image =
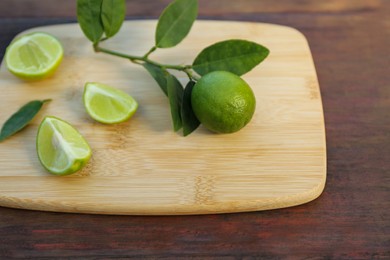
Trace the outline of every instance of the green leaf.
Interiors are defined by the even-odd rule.
[[[168,73],[167,78],[167,85],[168,95],[170,106],[172,119],[173,123],[173,127],[175,132],[181,129],[182,127],[181,108],[182,104],[183,92],[183,87],[176,77]]]
[[[103,25],[101,19],[102,0],[77,0],[77,18],[81,28],[87,38],[94,43],[98,42],[101,38],[103,34],[104,28],[103,30]]]
[[[265,47],[256,43],[244,40],[227,40],[212,45],[204,49],[196,58],[193,63],[193,68],[198,74],[203,75],[213,71],[228,71],[240,76],[250,71],[267,57],[270,51]]]
[[[155,80],[158,84],[167,97],[168,96],[167,83],[167,72],[165,71],[161,68],[152,64],[148,63],[144,63],[143,66]]]
[[[167,96],[169,100],[170,108],[174,131],[178,131],[183,127],[182,122],[182,117],[181,115],[183,99],[183,91],[184,93],[183,87],[176,77],[172,75],[165,70],[155,65],[148,63],[144,63],[143,66],[150,74],[155,80],[158,84],[162,90]]]
[[[112,37],[118,32],[122,25],[125,18],[126,7],[125,4],[125,0],[103,0],[101,13],[101,17],[106,37]]]
[[[155,38],[156,42],[156,46],[160,48],[167,48],[175,46],[179,43],[186,37],[190,30],[197,16],[198,12],[198,0],[176,0],[169,4],[166,8],[161,15],[158,22]]]
[[[0,142],[13,135],[23,129],[35,116],[40,110],[43,104],[51,100],[44,100],[42,101],[37,100],[29,102],[22,107],[7,120],[4,124],[0,132]]]
[[[195,82],[194,81],[190,81],[187,85],[184,90],[182,103],[181,110],[181,115],[183,127],[183,135],[186,136],[190,134],[197,129],[200,124],[199,120],[198,120],[193,111],[191,102],[191,98],[192,90],[195,84]]]

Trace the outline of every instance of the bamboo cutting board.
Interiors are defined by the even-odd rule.
[[[24,82],[11,75],[2,63],[0,73],[0,120],[1,124],[24,103],[34,99],[52,99],[25,130],[0,144],[0,206],[39,210],[69,212],[109,214],[143,214],[147,215],[198,214],[253,211],[286,207],[305,203],[318,197],[324,188],[326,176],[326,146],[321,97],[315,69],[307,41],[303,35],[292,28],[268,24],[214,21],[197,21],[189,36],[179,46],[172,49],[158,50],[151,58],[166,64],[189,64],[203,48],[218,41],[234,38],[251,40],[267,46],[271,52],[267,60],[243,77],[254,90],[257,101],[256,113],[250,124],[238,133],[223,135],[212,134],[202,127],[188,137],[184,137],[172,131],[168,101],[153,79],[143,69],[124,60],[102,54],[93,53],[91,45],[82,34],[77,24],[60,25],[36,28],[28,31],[44,31],[57,36],[64,45],[65,55],[63,62],[54,76],[46,80],[35,82]],[[93,151],[92,159],[82,171],[68,177],[59,177],[48,174],[39,163],[35,147],[35,138],[39,124],[45,115],[53,115],[68,121],[78,129],[88,141]],[[135,116],[128,122],[117,125],[102,125],[91,120],[85,112],[82,101],[83,85],[90,80],[112,85],[129,93],[141,104]],[[118,36],[104,43],[104,47],[142,56],[153,44],[156,21],[127,21]],[[179,78],[185,82],[186,76],[178,74]]]

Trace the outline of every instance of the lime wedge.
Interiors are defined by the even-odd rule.
[[[124,92],[118,89],[99,83],[91,83],[86,83],[83,98],[85,107],[88,114],[94,119],[99,122],[107,124],[121,123],[131,118],[138,108],[138,104],[131,96]]]
[[[5,56],[7,66],[9,71],[18,77],[31,80],[43,79],[53,74],[61,62],[63,57],[64,52],[61,43],[53,36],[46,33],[37,32],[21,36],[14,40],[7,48]]]
[[[40,162],[50,173],[57,175],[66,175],[71,174],[81,169],[88,161],[91,156],[91,150],[88,144],[78,131],[68,123],[60,119],[50,116],[44,118],[40,125],[37,136],[37,151]]]

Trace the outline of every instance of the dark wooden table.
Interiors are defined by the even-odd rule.
[[[30,211],[0,207],[0,259],[21,258],[131,258],[258,259],[390,259],[390,0],[332,0],[326,1],[294,0],[200,0],[200,18],[249,21],[275,23],[296,27],[307,37],[313,53],[320,83],[325,114],[328,153],[328,174],[326,188],[321,197],[311,203],[286,209],[248,213],[196,216],[167,216],[163,217],[86,215]],[[75,1],[29,0],[0,0],[0,59],[4,56],[5,48],[16,34],[30,27],[75,21]],[[169,0],[128,0],[128,19],[156,18]]]

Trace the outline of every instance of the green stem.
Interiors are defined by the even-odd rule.
[[[154,65],[160,67],[164,69],[171,69],[175,70],[184,71],[190,69],[191,69],[192,66],[188,65],[182,66],[178,65],[162,64],[154,61],[147,58],[141,60],[143,60],[143,61]]]
[[[123,58],[128,59],[134,63],[140,65],[144,63],[148,63],[154,65],[163,69],[169,69],[181,71],[187,74],[187,75],[190,79],[191,80],[197,80],[200,78],[199,77],[193,74],[191,65],[186,65],[182,66],[180,65],[162,64],[149,59],[149,55],[154,52],[157,48],[158,47],[154,47],[149,50],[144,56],[138,56],[125,54],[100,47],[98,43],[97,43],[93,45],[95,52],[99,52]]]
[[[98,44],[94,44],[94,48],[95,52],[100,52],[108,54],[119,57],[131,60],[132,61],[143,61],[143,57],[138,56],[130,55],[125,54],[114,51],[100,47]]]
[[[190,80],[198,81],[200,78],[198,75],[194,74],[191,68],[190,66],[190,68],[183,71],[186,73]]]
[[[146,59],[147,59],[151,53],[153,53],[157,48],[158,47],[154,46],[142,57]]]
[[[53,100],[51,99],[45,99],[40,102],[44,103],[51,102]]]

